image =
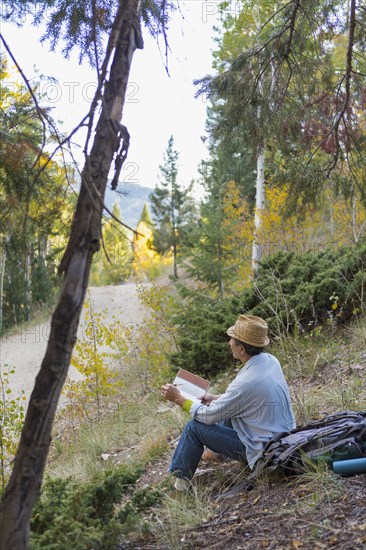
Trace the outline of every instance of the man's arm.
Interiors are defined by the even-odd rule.
[[[160,392],[163,397],[169,401],[181,406],[184,411],[190,413],[192,417],[206,424],[213,424],[234,416],[241,410],[243,406],[241,393],[237,391],[233,391],[229,389],[222,396],[211,394],[207,394],[210,401],[208,405],[201,403],[195,403],[182,395],[177,387],[172,384],[166,384],[161,387]],[[207,393],[201,397],[206,398]]]
[[[214,424],[222,421],[240,416],[247,407],[247,392],[232,383],[228,387],[224,394],[220,396],[214,396],[218,399],[214,399],[208,404],[193,403],[189,411],[192,417],[197,420],[206,424]]]

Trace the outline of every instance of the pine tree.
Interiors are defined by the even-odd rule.
[[[130,69],[134,51],[143,47],[141,28],[142,16],[156,33],[164,32],[168,9],[161,10],[153,1],[141,11],[141,3],[137,0],[128,0],[114,5],[108,5],[109,17],[105,26],[105,17],[100,22],[100,10],[88,3],[74,3],[70,8],[70,3],[43,4],[45,11],[49,6],[53,14],[44,19],[53,22],[53,30],[47,27],[46,34],[55,47],[57,40],[67,35],[68,41],[63,53],[70,51],[72,46],[79,46],[80,58],[87,52],[98,68],[98,88],[89,113],[83,122],[89,129],[84,149],[86,159],[82,172],[80,190],[67,246],[59,267],[59,274],[64,276],[57,305],[52,316],[50,332],[46,350],[28,406],[26,416],[11,475],[0,505],[0,546],[9,550],[28,547],[29,526],[32,509],[39,494],[51,439],[51,433],[60,394],[65,381],[74,345],[77,338],[77,331],[93,258],[100,245],[102,212],[109,171],[114,160],[117,176],[127,152],[129,137],[128,131],[121,123]],[[16,3],[12,1],[9,12],[33,11],[34,2],[26,1]],[[37,114],[46,126],[44,111],[38,109]],[[105,44],[103,33],[106,29],[110,32],[109,41]],[[99,120],[94,119],[100,105]],[[104,60],[97,58],[105,50]],[[95,128],[92,143],[90,136]],[[155,18],[149,16],[154,10]]]
[[[152,222],[153,224],[151,217],[148,207],[146,203],[144,203],[143,209],[140,218],[139,223],[142,222],[149,226],[152,226]]]
[[[212,297],[222,300],[225,295],[230,295],[234,289],[233,284],[240,274],[241,286],[245,279],[245,274],[250,256],[250,249],[252,242],[252,233],[253,227],[248,203],[240,194],[239,189],[235,181],[222,176],[217,162],[213,161],[209,166],[204,162],[201,171],[203,178],[202,182],[206,191],[206,196],[201,205],[201,216],[197,232],[196,245],[191,254],[188,271],[195,280],[210,290]]]
[[[160,182],[155,188],[153,192],[150,196],[153,219],[155,223],[154,239],[153,243],[156,250],[161,254],[163,254],[171,250],[173,254],[173,269],[174,277],[178,278],[177,262],[179,253],[184,246],[190,243],[189,234],[187,230],[191,223],[194,216],[195,209],[194,202],[191,196],[193,183],[190,184],[187,189],[182,189],[177,180],[178,169],[177,164],[179,156],[178,152],[174,148],[174,139],[171,135],[164,157],[164,164],[160,166],[161,177]]]

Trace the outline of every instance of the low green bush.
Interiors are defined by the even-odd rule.
[[[64,550],[70,547],[74,550],[83,550],[90,548],[97,550],[111,550],[116,548],[119,534],[123,531],[123,525],[118,517],[114,513],[115,506],[131,488],[141,474],[142,468],[138,465],[130,466],[122,465],[101,473],[86,484],[69,478],[46,479],[42,489],[41,496],[34,509],[31,524],[30,550]]]
[[[231,353],[229,352],[228,341],[226,331],[230,323],[235,321],[235,314],[233,313],[231,301],[219,301],[209,300],[201,294],[194,294],[184,303],[184,308],[177,312],[174,321],[179,327],[176,335],[179,351],[171,354],[171,361],[176,369],[183,368],[202,375],[215,374],[232,363]]]
[[[242,293],[222,301],[215,301],[205,296],[203,291],[197,292],[185,290],[184,306],[176,314],[174,320],[177,326],[177,340],[179,352],[172,354],[171,358],[175,368],[184,368],[202,375],[214,375],[232,362],[231,354],[227,344],[226,329],[233,324],[240,313],[260,316],[269,323],[271,337],[310,331],[325,323],[333,325],[350,319],[353,314],[363,311],[363,301],[366,277],[366,241],[362,241],[353,246],[343,247],[328,247],[317,252],[310,251],[300,256],[292,252],[280,252],[273,256],[265,258],[259,264],[258,274],[250,288],[246,288]]]
[[[292,333],[296,330],[305,331],[326,322],[334,324],[348,320],[354,312],[362,310],[365,281],[366,251],[366,241],[350,247],[328,247],[317,253],[310,251],[303,255],[281,252],[274,256],[264,259],[260,264],[258,276],[249,292],[240,299],[238,304],[241,311],[260,316],[267,320],[273,335],[278,335]]]
[[[163,485],[159,486],[150,486],[141,489],[137,489],[132,496],[129,502],[122,507],[117,513],[116,518],[123,527],[121,528],[121,532],[125,534],[148,531],[148,526],[143,517],[143,512],[152,507],[160,505],[164,499],[165,495],[163,489]]]

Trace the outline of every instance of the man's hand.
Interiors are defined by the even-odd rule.
[[[185,398],[180,392],[178,388],[172,384],[166,384],[161,387],[160,392],[163,397],[169,401],[170,401],[180,406],[182,406],[185,400]]]
[[[207,405],[211,403],[212,401],[217,400],[220,396],[221,395],[216,395],[206,392],[201,398],[201,400],[202,404]]]

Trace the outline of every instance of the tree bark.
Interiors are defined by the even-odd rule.
[[[264,176],[265,156],[264,151],[264,147],[261,147],[258,153],[257,160],[256,196],[256,200],[254,222],[254,238],[252,248],[252,270],[253,276],[257,276],[258,267],[258,263],[261,258],[261,247],[258,243],[258,235],[261,225],[261,213],[264,208],[264,185],[265,181]]]
[[[355,193],[355,192],[354,188],[353,191],[351,199],[352,219],[352,227],[353,239],[356,244],[358,243],[359,237],[357,229],[357,201]]]
[[[96,127],[93,145],[83,168],[80,192],[67,247],[59,269],[64,278],[58,303],[52,317],[50,335],[46,351],[31,397],[13,469],[0,509],[0,550],[21,550],[27,548],[30,518],[34,504],[39,495],[45,466],[51,440],[52,426],[61,391],[66,378],[88,282],[93,255],[100,248],[101,220],[107,179],[112,162],[119,149],[122,135],[120,124],[132,58],[135,49],[143,47],[140,26],[140,0],[121,0],[107,48],[115,49],[108,80],[104,86],[101,113]]]
[[[25,294],[24,292],[25,300],[24,298],[25,314],[25,321],[29,321],[30,316],[31,302],[31,256],[30,243],[26,242],[24,256],[24,286]],[[27,236],[26,241],[28,241]]]
[[[265,144],[262,140],[257,150],[257,165],[256,188],[256,200],[254,216],[254,231],[252,247],[252,273],[253,277],[256,277],[258,273],[258,263],[261,258],[261,247],[258,243],[258,236],[261,226],[261,213],[264,208],[264,184],[265,182],[264,177],[265,155]],[[263,99],[263,76],[259,76],[258,83],[258,94],[261,99]],[[260,11],[257,12],[255,19],[258,34],[260,32],[261,24]],[[262,110],[260,104],[257,108],[257,113],[258,125],[261,125],[261,116]],[[274,82],[272,74],[272,84]]]
[[[4,247],[1,254],[0,263],[0,335],[1,335],[3,328],[3,301],[4,279],[5,275],[6,257],[6,248]]]

